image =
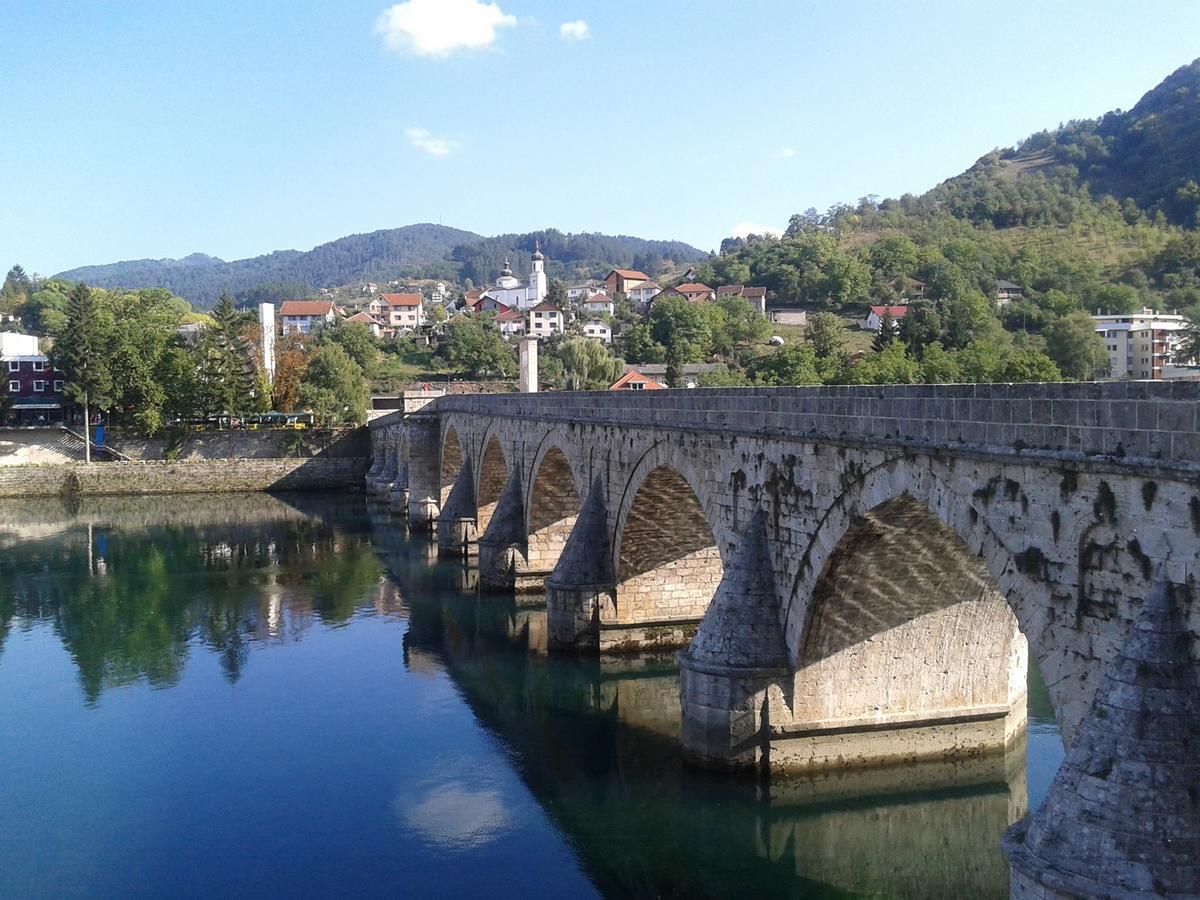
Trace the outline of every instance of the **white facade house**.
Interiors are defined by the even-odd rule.
[[[337,310],[333,301],[309,301],[286,301],[281,305],[280,315],[283,334],[307,334],[332,324],[337,316]]]
[[[627,295],[637,311],[644,312],[656,295],[661,292],[661,288],[651,280],[639,282],[636,286],[630,288]]]
[[[584,323],[583,332],[585,336],[599,341],[605,344],[611,344],[612,338],[612,332],[611,328],[604,320],[597,318],[593,318]]]
[[[493,325],[505,339],[523,336],[526,332],[526,324],[525,315],[513,309],[506,309],[498,314],[493,321]]]
[[[385,293],[379,298],[388,305],[387,317],[384,321],[387,327],[397,332],[407,330],[414,331],[425,324],[425,318],[422,295],[418,293]]]
[[[1171,363],[1175,362],[1175,352],[1187,324],[1182,315],[1159,313],[1147,307],[1138,313],[1107,315],[1092,315],[1096,330],[1104,342],[1108,356],[1110,377],[1118,379],[1162,379],[1165,366],[1171,374]]]
[[[38,340],[37,336],[5,332],[0,332],[0,358],[31,357],[39,356]]]
[[[555,334],[562,334],[564,330],[564,319],[562,310],[546,301],[534,307],[529,312],[527,333],[536,337],[545,337]]]
[[[586,314],[593,315],[602,314],[612,316],[615,310],[614,301],[604,293],[596,293],[586,297],[581,304],[582,309]]]
[[[897,306],[870,306],[870,312],[866,320],[866,330],[877,333],[881,331],[884,318],[887,312],[890,312],[894,322],[894,327],[898,332],[901,320],[907,314],[908,306],[904,305]]]
[[[548,281],[544,268],[544,257],[538,248],[532,258],[531,270],[528,283],[522,283],[514,276],[507,259],[503,270],[494,287],[488,289],[483,296],[490,297],[506,306],[520,310],[529,310],[541,303],[548,293]]]
[[[598,292],[607,293],[607,287],[605,282],[594,279],[589,279],[583,283],[567,286],[566,293],[569,300],[577,300],[582,297]]]

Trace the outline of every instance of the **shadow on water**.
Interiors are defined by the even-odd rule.
[[[234,495],[224,497],[84,499],[71,504],[36,502],[0,505],[0,677],[4,671],[4,639],[14,630],[48,626],[70,655],[86,703],[103,705],[106,690],[140,681],[164,689],[179,684],[196,650],[212,654],[230,684],[244,677],[257,648],[303,640],[315,625],[337,630],[373,614],[408,620],[402,646],[404,668],[419,676],[448,674],[473,715],[505,747],[505,755],[600,891],[610,896],[1006,897],[1008,873],[998,849],[1001,833],[1026,808],[1026,747],[962,762],[798,780],[759,781],[701,772],[685,765],[679,750],[679,676],[673,654],[603,658],[548,654],[545,608],[539,598],[479,595],[474,570],[437,561],[434,547],[358,497]],[[1029,798],[1038,803],[1062,753],[1045,692],[1034,672],[1030,693]],[[406,740],[421,741],[423,722],[417,718]]]

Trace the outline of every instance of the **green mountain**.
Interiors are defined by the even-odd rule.
[[[199,253],[181,259],[137,260],[71,269],[53,277],[105,288],[164,288],[200,307],[208,307],[225,291],[242,302],[300,297],[319,289],[365,281],[384,282],[397,279],[437,278],[455,280],[469,278],[477,284],[491,283],[508,257],[517,273],[529,270],[529,259],[539,242],[548,259],[548,271],[552,277],[575,278],[602,276],[611,266],[638,266],[656,272],[676,264],[698,262],[707,255],[685,243],[596,234],[564,234],[555,230],[487,238],[468,231],[431,224],[419,224],[341,238],[306,251],[278,251],[257,257],[229,262]]]

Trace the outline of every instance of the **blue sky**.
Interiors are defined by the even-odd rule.
[[[1200,55],[1200,2],[804,2],[800,0],[554,0],[410,0],[397,6],[375,0],[161,3],[154,0],[0,0],[0,197],[0,263],[46,274],[85,264],[205,252],[231,259],[287,248],[304,249],[347,234],[430,220],[487,234],[551,227],[683,239],[708,250],[742,223],[782,227],[792,212],[870,194],[918,193],[967,167],[984,152],[1065,120],[1128,107],[1174,69]]]

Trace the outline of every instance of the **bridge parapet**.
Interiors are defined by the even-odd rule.
[[[972,449],[1072,458],[1099,458],[1200,469],[1200,432],[1196,416],[1200,402],[1200,382],[1098,382],[1094,383],[794,387],[790,388],[732,388],[645,392],[578,392],[519,395],[454,395],[437,399],[425,411],[552,422],[566,422],[690,431],[705,430],[758,437],[782,436],[923,448]]]

